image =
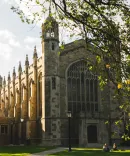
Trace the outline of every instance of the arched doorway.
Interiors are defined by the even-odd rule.
[[[87,127],[87,131],[88,143],[97,143],[97,126],[95,125],[90,125]]]

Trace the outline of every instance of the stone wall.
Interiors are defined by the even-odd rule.
[[[95,58],[92,51],[95,50],[91,45],[87,46],[86,47],[83,40],[81,40],[76,42],[65,45],[65,49],[60,53],[60,61],[59,65],[60,69],[59,68],[60,78],[60,102],[61,100],[60,109],[60,116],[63,117],[67,117],[66,115],[67,109],[68,111],[67,100],[67,93],[66,74],[67,70],[69,66],[73,63],[77,61],[84,60],[89,61],[87,62],[95,63]],[[104,142],[109,143],[109,138],[108,125],[105,124],[106,121],[108,121],[108,116],[110,111],[115,109],[114,108],[118,105],[116,101],[116,106],[113,105],[112,104],[113,98],[111,94],[110,96],[110,92],[112,92],[112,90],[111,89],[109,93],[109,86],[107,88],[106,86],[102,92],[101,91],[99,86],[98,90],[98,94],[99,112],[96,114],[94,114],[95,117],[91,120],[88,118],[93,118],[88,113],[85,120],[81,120],[80,127],[79,144],[84,145],[82,144],[87,145],[87,139],[86,141],[87,135],[86,137],[87,129],[86,123],[93,124],[93,123],[97,124],[98,130],[98,143],[101,144],[106,143]],[[68,123],[67,119],[65,120],[61,120],[61,137],[63,141],[62,142],[63,145],[66,141],[66,138],[68,138],[68,132],[67,128]],[[97,119],[98,117],[98,121],[97,123]],[[111,130],[112,132],[112,128],[111,126]]]

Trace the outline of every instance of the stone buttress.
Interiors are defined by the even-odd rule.
[[[33,61],[33,78],[31,84],[31,95],[30,104],[30,108],[29,123],[29,130],[30,134],[29,134],[32,139],[32,143],[34,139],[34,142],[37,137],[37,121],[36,123],[37,117],[37,54],[36,47],[34,48]]]

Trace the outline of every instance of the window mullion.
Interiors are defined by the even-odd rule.
[[[95,93],[94,89],[95,83],[95,78],[93,81],[93,94],[92,92],[93,96],[93,100],[92,98],[94,109],[94,113],[95,111],[95,100],[94,102],[95,97]]]
[[[81,106],[80,107],[82,112],[82,89],[81,76],[81,70],[80,73],[80,104]]]
[[[84,82],[84,89],[85,95],[84,93],[85,103],[85,113],[86,115],[87,107],[86,96],[87,92],[86,79],[86,73],[85,71]]]
[[[90,111],[91,113],[91,102],[90,97],[91,99],[90,95],[91,97],[90,91],[91,87],[90,89],[90,79],[88,79],[89,84],[88,82],[89,90],[89,99],[88,97],[89,101]]]

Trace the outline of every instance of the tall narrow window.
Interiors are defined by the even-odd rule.
[[[52,50],[55,50],[55,45],[56,44],[52,43]]]
[[[23,100],[24,95],[24,86],[22,86],[21,91],[21,103],[24,99]]]
[[[24,95],[24,84],[21,88],[21,105],[20,103],[21,113],[20,111],[21,115],[22,117],[23,110],[24,108],[23,107]]]
[[[30,82],[29,89],[29,98],[31,98],[32,94],[32,82]]]
[[[42,116],[42,74],[40,74],[38,81],[38,116]]]
[[[46,32],[46,37],[50,37],[50,32],[48,32],[50,31]]]
[[[8,134],[8,125],[1,125],[1,134]]]
[[[19,95],[19,91],[17,87],[16,92],[16,105],[19,101],[18,100]]]
[[[16,115],[16,106],[14,106],[14,118]]]
[[[52,77],[52,89],[56,89],[56,78],[54,77]]]
[[[32,79],[29,84],[29,94],[27,95],[29,95],[28,108],[28,115],[30,118],[30,108],[31,106],[30,107],[31,103],[32,90]]]
[[[51,28],[51,37],[54,37],[54,28]]]

